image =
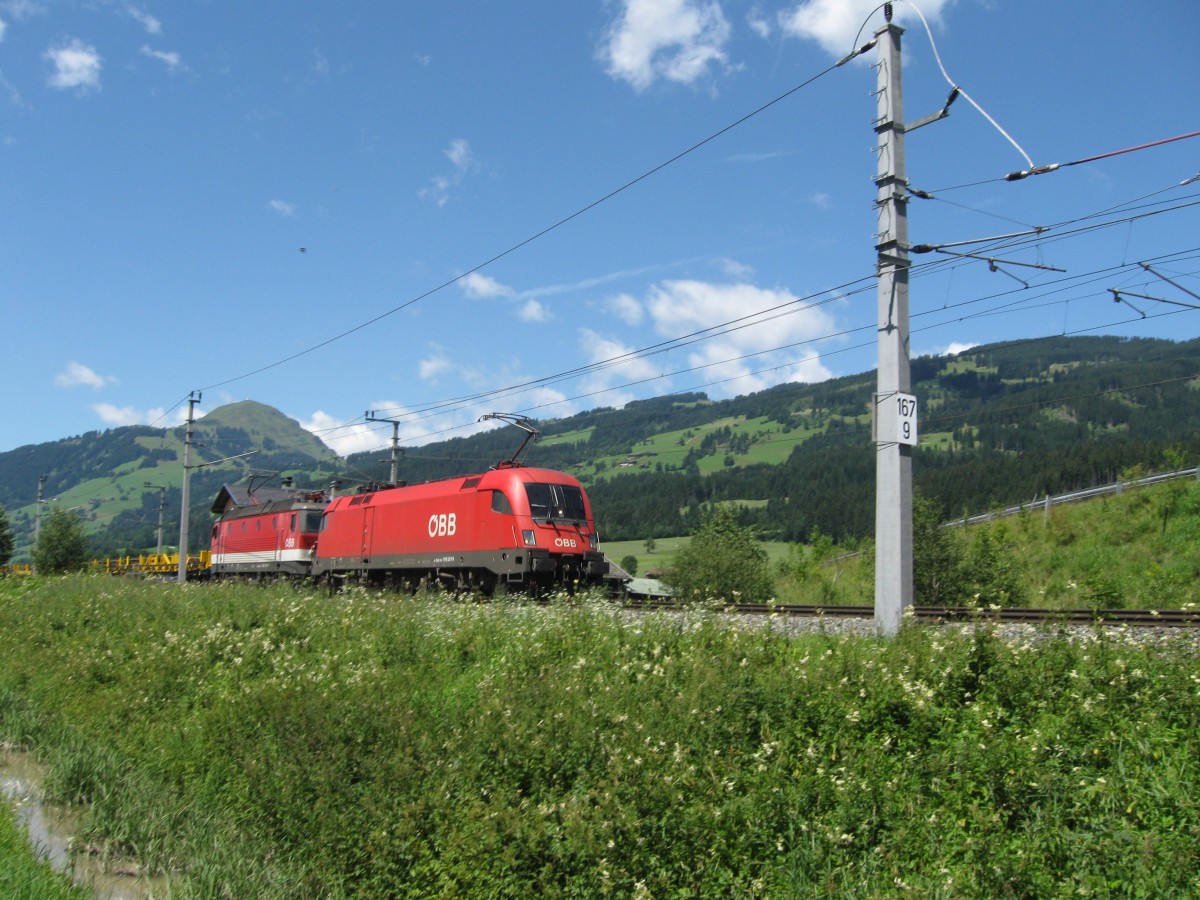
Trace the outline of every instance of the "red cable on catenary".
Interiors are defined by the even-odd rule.
[[[1077,165],[1166,144],[1176,141],[1200,136],[1200,130],[1123,149],[1088,157],[1065,163],[1058,163],[1041,166],[1037,166],[1027,170],[1012,172],[1005,176],[1005,180],[1010,181],[1020,180],[1031,175],[1048,173],[1064,167]]]

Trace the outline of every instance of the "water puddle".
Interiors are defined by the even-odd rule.
[[[31,754],[0,746],[0,798],[16,810],[18,823],[25,829],[38,856],[47,860],[56,871],[69,874],[76,883],[90,888],[99,900],[148,900],[169,895],[170,886],[167,878],[144,876],[129,862],[110,864],[98,855],[77,851],[74,835],[78,818],[68,810],[44,801],[41,790],[46,774],[46,767],[38,763]]]

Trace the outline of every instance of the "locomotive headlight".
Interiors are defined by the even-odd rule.
[[[525,546],[536,546],[536,534],[534,530],[522,530],[523,541]]]
[[[594,532],[588,535],[589,545],[590,549],[594,550],[598,549],[598,535]]]

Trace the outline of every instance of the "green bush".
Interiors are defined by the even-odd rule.
[[[55,507],[41,524],[37,543],[32,552],[33,563],[40,575],[80,571],[86,567],[89,559],[87,539],[82,520],[74,513]]]
[[[736,600],[749,602],[770,600],[774,592],[774,580],[771,574],[766,551],[758,540],[753,528],[738,526],[734,512],[729,507],[717,506],[703,511],[698,529],[689,544],[677,552],[672,569],[662,579],[674,590],[676,598]]]
[[[6,511],[2,504],[0,506],[0,567],[7,566],[11,560],[14,552],[14,539]]]
[[[962,601],[966,591],[966,574],[960,536],[956,529],[944,527],[940,509],[933,501],[917,494],[913,500],[913,563],[914,597],[917,604],[927,606],[953,605]]]
[[[919,605],[948,606],[976,603],[983,605],[1020,606],[1025,605],[1025,593],[1021,583],[1021,570],[1004,522],[974,529],[966,539],[962,529],[944,526],[937,505],[925,497],[915,496],[913,506],[913,571],[915,600]]]

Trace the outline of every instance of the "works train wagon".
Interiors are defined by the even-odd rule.
[[[542,588],[600,583],[608,573],[608,564],[600,550],[589,501],[578,479],[562,472],[519,466],[502,466],[482,474],[408,486],[389,487],[335,498],[325,510],[311,573],[317,579],[352,579],[400,589],[413,589],[421,584],[439,584],[451,590],[475,589],[487,592],[501,585]]]

